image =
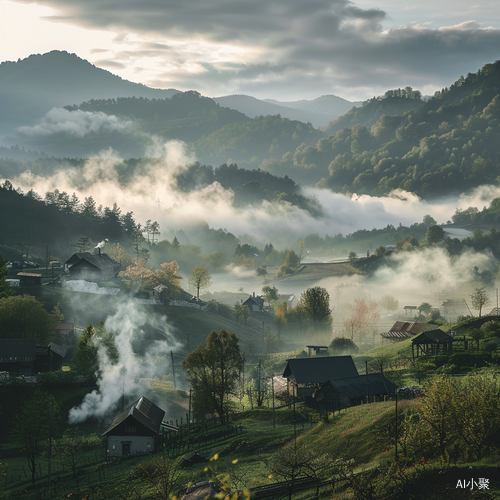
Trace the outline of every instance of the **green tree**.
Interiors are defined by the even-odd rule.
[[[8,297],[14,294],[13,290],[6,281],[8,274],[5,261],[0,254],[0,299]]]
[[[25,402],[22,408],[21,412],[15,420],[11,429],[11,437],[16,443],[20,445],[28,462],[29,467],[31,474],[32,483],[35,483],[36,475],[36,467],[38,459],[44,448],[44,441],[49,438],[51,405],[53,409],[53,421],[57,420],[59,411],[58,405],[53,396],[36,389],[32,397]]]
[[[23,295],[21,296],[12,296],[0,299],[0,337],[5,338],[36,338],[38,343],[43,344],[47,344],[51,341],[55,334],[55,328],[58,322],[62,320],[62,316],[57,306],[49,313],[44,309],[43,304],[30,295]]]
[[[271,304],[272,301],[277,301],[279,298],[278,291],[277,287],[267,285],[262,288],[262,291],[264,300]]]
[[[349,251],[348,258],[349,262],[352,264],[356,262],[358,258],[356,252],[352,251],[350,253]]]
[[[444,231],[440,226],[436,225],[433,225],[428,227],[425,237],[425,241],[428,243],[437,243],[444,240],[445,235]]]
[[[319,287],[314,287],[308,289],[302,293],[299,303],[301,307],[306,313],[309,318],[313,323],[315,329],[321,329],[330,326],[332,319],[331,314],[332,310],[330,307],[330,297],[326,289]]]
[[[200,289],[204,289],[210,287],[212,283],[211,282],[211,276],[206,266],[200,265],[195,265],[191,270],[191,274],[190,283],[194,286],[196,290],[197,298],[199,298]]]
[[[418,308],[420,314],[423,314],[424,316],[428,316],[430,313],[432,309],[432,305],[426,302],[423,302]]]
[[[489,294],[486,291],[485,286],[475,288],[473,293],[470,295],[473,308],[479,311],[479,317],[481,317],[482,310],[484,306],[487,306],[490,302]]]
[[[357,346],[352,339],[343,337],[337,337],[331,340],[329,347],[330,352],[331,351],[333,355],[349,355],[356,354],[359,350],[358,346]]]
[[[206,345],[199,345],[196,350],[190,352],[183,361],[183,366],[187,379],[193,390],[193,408],[196,414],[201,415],[207,411],[215,411],[223,424],[227,422],[230,405],[230,398],[235,392],[240,374],[243,368],[244,360],[239,348],[237,335],[222,329],[219,333],[213,331],[208,335]]]

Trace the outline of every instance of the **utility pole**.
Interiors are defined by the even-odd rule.
[[[176,387],[175,372],[174,361],[173,350],[171,350],[171,356],[172,368],[173,380],[174,390]]]
[[[48,458],[48,483],[49,489],[51,486],[51,467],[52,451],[52,447],[53,425],[53,401],[51,398],[50,407],[50,412],[49,431],[49,435]]]
[[[274,375],[272,375],[271,378],[272,396],[273,414],[273,429],[275,429],[275,407],[274,388]]]
[[[395,394],[395,462],[398,462],[398,390],[396,387]]]

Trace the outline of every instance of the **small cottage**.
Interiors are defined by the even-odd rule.
[[[243,305],[248,307],[251,312],[256,312],[263,311],[264,304],[264,300],[260,296],[256,296],[254,291],[254,293],[244,302],[243,301]]]
[[[288,387],[292,383],[293,394],[300,399],[310,395],[323,384],[329,380],[358,376],[357,370],[351,356],[315,356],[313,357],[290,359],[287,362],[283,375],[287,380]]]
[[[12,376],[30,376],[36,373],[34,365],[37,354],[36,338],[2,338],[0,341],[0,371],[8,372]]]
[[[96,282],[109,280],[117,276],[121,268],[121,265],[99,249],[97,254],[92,254],[88,252],[82,253],[76,253],[66,261],[66,265],[72,279],[77,280],[82,280]]]
[[[107,439],[108,456],[113,457],[123,457],[139,455],[156,451],[160,428],[165,412],[145,397],[142,397],[133,403],[121,413],[116,416],[108,430],[103,434]]]

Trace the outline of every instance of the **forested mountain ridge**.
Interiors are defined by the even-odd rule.
[[[451,87],[438,92],[418,110],[391,116],[384,114],[369,128],[360,124],[340,130],[327,138],[321,138],[315,146],[302,146],[284,156],[280,161],[267,161],[266,168],[277,176],[286,172],[299,183],[304,177],[314,181],[324,177],[317,185],[339,192],[354,192],[361,194],[384,195],[395,189],[402,189],[416,193],[423,197],[429,197],[462,192],[479,185],[498,182],[497,167],[500,161],[500,62],[487,65],[476,73],[459,78]],[[387,93],[380,102],[392,101],[394,97]]]
[[[114,97],[156,97],[161,98],[170,97],[179,91],[173,89],[165,90],[153,89],[141,84],[133,83],[93,65],[75,54],[55,50],[48,53],[32,55],[22,60],[4,62],[0,64],[0,132],[9,133],[17,126],[30,124],[33,120],[42,116],[52,108],[80,102],[93,98],[98,99]]]

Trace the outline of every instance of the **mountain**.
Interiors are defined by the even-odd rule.
[[[360,101],[352,102],[334,95],[324,95],[320,97],[312,100],[286,101],[279,101],[270,99],[266,99],[265,102],[271,103],[306,112],[316,114],[324,118],[328,117],[328,122],[336,119],[344,115],[354,107],[361,107],[364,103]],[[312,122],[315,126],[320,127],[326,125],[326,122],[315,124],[317,123]]]
[[[333,95],[323,96],[311,101],[305,100],[290,102],[282,102],[270,99],[260,100],[250,96],[244,95],[231,95],[214,98],[214,101],[221,105],[241,112],[252,118],[260,116],[275,115],[280,115],[285,118],[311,124],[315,127],[325,126],[331,121],[336,119],[348,111],[354,106],[363,104],[359,102],[350,102]]]
[[[500,164],[500,60],[460,79],[449,87],[437,92],[426,102],[421,98],[420,93],[409,88],[389,91],[383,96],[369,100],[363,107],[352,111],[323,130],[331,135],[320,139],[315,146],[301,146],[280,159],[266,162],[266,169],[275,175],[288,175],[300,184],[318,182],[318,186],[340,192],[382,196],[398,189],[415,193],[424,199],[459,194],[484,184],[499,185],[498,168]]]
[[[173,89],[163,90],[149,88],[145,85],[132,83],[95,66],[74,54],[63,51],[53,51],[42,55],[38,54],[16,62],[4,62],[0,64],[0,133],[11,133],[15,127],[32,124],[33,120],[41,117],[54,107],[76,104],[92,99],[100,99],[124,97],[168,98],[179,91]]]

